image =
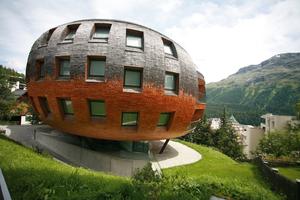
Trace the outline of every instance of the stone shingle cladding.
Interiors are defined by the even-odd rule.
[[[195,65],[185,50],[169,38],[155,31],[143,26],[127,22],[112,20],[81,20],[56,27],[47,45],[45,43],[48,31],[41,36],[33,45],[28,58],[26,73],[28,93],[41,119],[46,123],[60,130],[74,134],[97,138],[120,140],[147,140],[172,138],[187,134],[186,130],[192,119],[196,120],[203,115],[205,104],[199,103],[198,99],[204,87],[204,78],[197,73]],[[106,56],[105,77],[103,82],[86,82],[86,76],[88,56]],[[143,68],[143,85],[140,93],[123,92],[124,67]],[[111,24],[108,43],[96,43],[91,41],[92,30],[95,23],[104,23]],[[105,101],[107,116],[102,119],[94,119],[90,117],[87,99],[100,99]],[[179,74],[178,95],[172,96],[164,94],[165,71]],[[126,28],[143,32],[144,38],[143,50],[126,46]],[[57,80],[57,57],[70,56],[70,80]],[[139,121],[137,127],[121,127],[121,112],[139,111]],[[60,97],[71,98],[75,114],[71,117],[64,117],[57,102]],[[73,43],[67,44],[61,44],[67,30],[67,25],[79,24]],[[160,112],[170,112],[174,113],[168,126],[164,128],[156,126]],[[165,54],[162,38],[172,41],[177,53],[177,58]],[[37,97],[46,97],[49,103],[51,114],[46,117],[43,113]],[[46,71],[45,78],[37,81],[38,68],[35,61],[43,59]]]

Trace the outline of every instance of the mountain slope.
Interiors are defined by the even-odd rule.
[[[206,88],[207,94],[207,110],[206,112],[208,116],[217,116],[222,110],[223,106],[226,106],[229,112],[235,115],[238,120],[243,123],[258,124],[260,120],[260,115],[266,112],[271,112],[275,114],[289,115],[293,115],[295,103],[300,100],[300,53],[287,53],[274,56],[267,60],[257,65],[252,65],[242,68],[236,73],[218,82],[207,84]]]

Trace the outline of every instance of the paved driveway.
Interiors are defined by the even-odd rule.
[[[34,139],[34,130],[39,127],[48,127],[45,125],[6,125],[2,125],[1,124],[0,129],[5,129],[6,131],[6,136],[7,136],[15,141],[16,141],[24,145],[24,146],[31,147],[35,144]]]
[[[190,164],[198,161],[201,160],[202,156],[198,152],[191,148],[178,142],[172,141],[170,141],[162,154],[159,154],[159,152],[162,146],[163,146],[164,140],[160,140],[162,141],[151,141],[151,151],[154,157],[154,160],[157,162],[161,169],[166,168],[183,165]]]

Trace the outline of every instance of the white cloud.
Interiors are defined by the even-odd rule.
[[[184,18],[180,21],[179,25],[166,29],[167,33],[176,41],[183,45],[190,54],[198,66],[200,71],[206,76],[206,82],[217,81],[235,72],[241,67],[252,64],[256,64],[278,53],[300,51],[300,1],[295,0],[293,1],[278,1],[263,5],[258,1],[250,1],[244,4],[236,6],[232,5],[222,5],[211,3],[202,3],[198,8],[199,10]]]

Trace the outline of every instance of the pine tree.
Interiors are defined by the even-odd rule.
[[[3,119],[4,117],[8,117],[11,109],[13,105],[14,99],[10,89],[10,86],[8,81],[8,77],[9,77],[6,73],[6,69],[1,66],[0,67],[0,119]]]
[[[224,107],[223,113],[221,119],[221,124],[220,129],[217,130],[215,134],[215,145],[220,151],[228,156],[237,160],[241,160],[245,158],[245,156],[243,153],[243,147],[240,143],[238,139],[238,136],[233,128],[226,115],[226,110]]]
[[[214,146],[214,135],[210,127],[211,124],[207,121],[206,117],[204,116],[196,125],[194,129],[191,134],[192,138],[193,136],[192,142],[199,144],[202,144],[208,146]]]
[[[181,139],[198,144],[202,144],[208,146],[214,146],[213,132],[212,131],[210,128],[210,124],[207,120],[206,116],[205,116],[195,124],[194,127],[193,131],[187,135],[182,137]]]

